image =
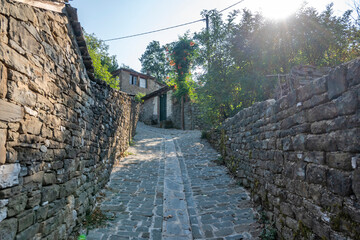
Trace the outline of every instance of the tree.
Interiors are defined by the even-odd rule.
[[[142,55],[140,59],[139,59],[142,65],[142,67],[141,72],[152,75],[155,77],[158,82],[163,83],[166,81],[166,77],[167,77],[170,71],[170,68],[166,59],[166,54],[165,47],[159,45],[161,44],[157,41],[153,41],[149,43],[149,44],[146,48],[146,50]]]
[[[107,45],[101,40],[96,37],[95,34],[89,34],[84,31],[84,34],[90,56],[92,60],[94,68],[94,72],[95,78],[98,78],[108,83],[112,88],[119,89],[119,83],[117,79],[112,76],[111,72],[118,69],[118,64],[116,60],[116,55],[109,55],[108,50],[109,46]]]
[[[192,79],[191,69],[196,51],[196,46],[195,42],[190,39],[186,33],[184,36],[179,38],[179,40],[171,45],[173,46],[171,50],[170,56],[167,58],[170,60],[169,64],[173,70],[173,79],[171,80],[175,86],[175,90],[174,94],[177,98],[181,100],[181,126],[183,130],[185,129],[184,114],[184,98],[187,96],[193,97],[193,91],[194,83]],[[170,52],[169,48],[166,50]]]

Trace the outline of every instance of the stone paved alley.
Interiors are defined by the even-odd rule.
[[[256,239],[260,231],[260,227],[255,218],[255,213],[248,192],[237,184],[235,180],[228,174],[225,167],[219,165],[215,162],[219,157],[218,153],[204,140],[200,139],[201,132],[197,131],[168,130],[155,128],[139,123],[134,145],[128,149],[129,155],[115,165],[109,182],[102,192],[103,197],[98,204],[102,212],[111,217],[102,227],[93,229],[88,232],[87,239],[178,239]]]

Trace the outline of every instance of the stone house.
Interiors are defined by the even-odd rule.
[[[173,106],[172,87],[167,85],[155,91],[148,94],[142,98],[144,101],[140,115],[140,121],[150,125],[161,125],[165,121],[169,122],[173,120]]]
[[[119,84],[120,90],[129,94],[134,95],[141,93],[148,94],[159,89],[165,85],[161,84],[155,80],[155,78],[149,75],[141,73],[131,69],[124,68],[120,68],[112,73],[114,77],[118,79],[120,83]]]
[[[167,86],[166,84],[162,84],[156,81],[155,78],[149,75],[141,73],[131,69],[121,68],[112,73],[119,81],[120,90],[134,96],[139,93],[147,94],[142,98],[144,102],[142,105],[140,113],[139,120],[149,125],[156,125],[160,127],[170,127],[181,128],[181,108],[180,103],[177,99],[173,97],[173,87]],[[190,102],[187,97],[185,101],[184,112],[185,116],[184,119],[184,125],[186,130],[195,129],[199,129],[201,125],[198,121],[198,110],[196,106]]]
[[[169,92],[172,88],[164,84],[157,82],[154,77],[146,74],[140,73],[131,69],[121,68],[112,73],[119,81],[120,90],[129,94],[134,95],[142,93],[147,95],[143,98],[144,102],[142,105],[139,120],[147,124],[152,125],[156,125],[163,121],[167,120],[171,120],[172,110],[172,96],[171,91]]]

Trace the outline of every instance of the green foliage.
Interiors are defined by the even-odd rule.
[[[112,55],[112,56],[109,55],[108,50],[109,46],[107,45],[101,40],[96,37],[95,34],[89,34],[84,31],[84,34],[90,56],[92,60],[94,68],[94,72],[95,78],[101,79],[109,84],[112,88],[119,89],[119,80],[112,76],[111,72],[115,71],[119,67],[116,60],[116,56]]]
[[[86,240],[86,235],[85,234],[81,234],[80,236],[79,234],[78,240]]]
[[[201,139],[207,139],[207,141],[210,137],[209,132],[205,131],[202,131],[201,134]]]
[[[276,240],[277,238],[277,232],[275,228],[273,227],[265,227],[267,228],[263,229],[260,235],[260,239],[265,240]]]
[[[104,226],[108,220],[112,220],[114,219],[114,215],[112,216],[108,216],[104,214],[99,207],[97,207],[91,212],[87,212],[87,213],[84,220],[83,221],[83,226],[88,229],[98,228]]]
[[[142,103],[145,101],[141,99],[143,98],[142,97],[146,96],[144,95],[146,94],[140,92],[136,94],[134,100],[137,102]]]
[[[260,214],[259,222],[265,225],[265,227],[262,231],[259,237],[263,240],[276,240],[277,238],[277,231],[273,224],[270,223],[269,219],[264,211],[261,211]]]
[[[194,99],[194,93],[193,89],[195,88],[196,84],[192,78],[191,70],[196,54],[197,45],[189,38],[187,34],[181,38],[176,42],[171,45],[172,47],[170,55],[168,59],[170,60],[169,64],[172,68],[171,79],[168,83],[175,86],[175,90],[174,94],[179,100],[183,96],[190,96],[191,99]]]
[[[158,82],[162,83],[166,82],[166,78],[171,70],[166,59],[166,50],[165,52],[166,47],[159,45],[161,44],[157,41],[153,41],[149,43],[149,44],[139,60],[140,60],[142,67],[141,71],[146,74],[150,73],[149,74],[155,77]]]
[[[203,17],[208,16],[210,20],[209,30],[204,29],[191,37],[187,34],[176,42],[168,44],[163,48],[155,41],[150,44],[140,60],[143,64],[143,71],[147,70],[162,79],[169,78],[168,84],[174,85],[176,90],[175,94],[178,98],[188,94],[192,100],[197,102],[202,113],[202,118],[208,126],[218,127],[225,119],[234,115],[240,110],[250,106],[256,102],[272,98],[274,89],[277,83],[275,78],[266,78],[266,75],[273,74],[289,73],[292,67],[299,65],[334,66],[350,60],[360,55],[360,16],[359,5],[354,1],[354,8],[357,18],[351,21],[351,12],[347,11],[340,17],[334,15],[332,3],[327,7],[325,11],[319,12],[313,8],[304,5],[297,12],[287,19],[282,21],[273,21],[265,19],[260,13],[253,14],[249,10],[235,11],[229,14],[224,21],[220,12],[214,10],[202,12]],[[194,68],[198,67],[204,71],[194,81],[190,70]],[[192,41],[197,43],[193,46],[189,45]],[[168,52],[169,56],[164,55],[164,51]]]
[[[360,34],[359,27],[350,21],[350,11],[345,12],[341,17],[334,16],[331,3],[322,14],[312,8],[304,6],[295,14],[286,20],[278,22],[271,21],[264,18],[259,14],[253,14],[247,10],[242,11],[240,18],[238,18],[239,12],[235,11],[228,15],[227,19],[223,20],[221,14],[215,10],[203,11],[203,16],[208,16],[210,20],[209,31],[204,30],[194,35],[194,39],[199,43],[199,49],[196,63],[204,68],[205,72],[198,79],[202,87],[197,90],[197,101],[203,113],[203,117],[209,125],[217,126],[227,118],[232,116],[242,109],[250,106],[256,102],[265,100],[272,97],[272,93],[276,83],[274,78],[265,78],[267,74],[288,73],[293,66],[301,64],[311,64],[319,66],[334,66],[352,59],[360,55]]]

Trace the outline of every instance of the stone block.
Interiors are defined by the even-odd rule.
[[[40,172],[35,172],[35,173],[29,176],[25,177],[24,176],[24,181],[25,185],[27,183],[35,182],[33,183],[42,183],[43,181],[44,171],[38,171]]]
[[[301,102],[305,101],[311,98],[312,96],[321,94],[325,92],[326,92],[326,77],[322,77],[313,81],[312,83],[305,85],[302,87],[296,90],[297,98],[298,101]]]
[[[52,186],[47,186],[43,187],[41,191],[42,193],[42,198],[41,202],[51,202],[58,198],[60,190],[60,186],[56,185],[50,185]]]
[[[346,79],[349,84],[349,86],[354,86],[358,84],[360,84],[360,58],[358,58],[352,61],[348,64],[348,71],[347,69]]]
[[[54,173],[45,173],[44,176],[43,181],[43,185],[50,185],[56,183],[56,174]]]
[[[355,113],[355,112],[359,105],[358,104],[357,93],[356,95],[355,91],[349,91],[343,94],[334,101],[339,116],[340,115],[347,115]]]
[[[326,133],[327,131],[328,126],[332,124],[334,122],[331,120],[323,120],[325,121],[321,121],[312,123],[310,129],[311,127],[311,133],[315,134]]]
[[[281,139],[281,144],[284,151],[292,151],[293,149],[293,143],[290,137],[286,137],[286,138]]]
[[[37,100],[37,96],[35,92],[30,91],[26,85],[22,83],[16,83],[12,81],[8,83],[8,91],[7,95],[9,99],[13,101],[22,105],[33,107],[36,105]]]
[[[19,19],[25,22],[30,21],[34,23],[37,23],[37,16],[36,16],[32,6],[28,5],[29,4],[16,3],[16,6],[11,6],[9,10],[10,10],[9,12],[11,16],[17,19]]]
[[[278,107],[277,111],[281,111],[289,108],[295,105],[296,105],[296,96],[295,92],[292,92],[278,100]]]
[[[305,180],[306,174],[306,172],[307,164],[303,162],[299,162],[294,165],[294,173],[295,179],[301,180]]]
[[[38,222],[46,220],[48,214],[49,204],[43,204],[43,205],[38,207],[35,211],[35,213],[36,221]]]
[[[359,201],[360,199],[360,169],[356,169],[353,171],[352,178],[352,189],[356,196]]]
[[[33,210],[28,210],[22,213],[18,216],[17,215],[18,221],[18,232],[20,232],[32,225],[34,222],[35,215]]]
[[[326,183],[326,168],[324,168],[324,167],[312,164],[310,164],[307,166],[306,173],[306,178],[307,182],[317,184],[321,184],[325,185]]]
[[[308,135],[307,137],[307,141],[305,142],[306,148],[307,150],[312,151],[326,151],[330,152],[333,151],[337,151],[337,143],[338,139],[332,134],[322,134],[320,135]]]
[[[5,97],[7,93],[7,69],[0,61],[0,99],[6,98]],[[1,14],[0,16],[0,27],[1,25]],[[0,35],[1,33],[1,26],[0,28]],[[1,39],[1,35],[0,37]]]
[[[323,152],[305,152],[304,155],[304,160],[305,162],[314,163],[322,165],[325,164],[325,153]]]
[[[352,192],[352,187],[351,189],[352,184],[351,177],[349,174],[334,169],[330,169],[328,172],[327,177],[327,186],[330,191],[334,193],[338,194],[342,196],[349,196]]]
[[[0,42],[0,59],[2,59],[6,65],[11,66],[16,70],[20,72],[28,75],[32,75],[31,72],[31,63],[25,57],[21,55],[11,48],[6,44],[2,42]]]
[[[36,104],[36,107],[41,109],[42,110],[49,112],[52,112],[54,110],[54,106],[52,102],[50,101],[45,97],[41,95],[38,95],[38,100]],[[50,118],[49,120],[51,120]]]
[[[37,223],[33,225],[24,230],[16,235],[16,240],[31,239],[33,239],[36,234],[38,233],[39,227],[40,225]]]
[[[39,119],[32,117],[30,117],[21,123],[21,129],[23,133],[28,133],[36,135],[40,135],[42,124],[43,123],[39,121]]]
[[[15,196],[9,199],[8,210],[8,216],[11,217],[16,215],[20,213],[25,209],[27,202],[28,196],[24,193]]]
[[[6,17],[2,15],[0,15],[0,41],[6,43],[8,43],[7,31],[8,27],[8,21]],[[3,6],[1,2],[2,7],[3,9]]]
[[[301,134],[294,136],[292,139],[293,145],[293,149],[296,151],[301,151],[305,150],[306,135],[302,134]]]
[[[42,46],[24,26],[22,22],[18,21],[13,18],[10,18],[10,26],[9,31],[10,39],[17,43],[20,46],[28,52],[32,53],[36,55],[40,55],[44,54],[44,51]]]
[[[333,153],[327,153],[326,156],[327,154],[326,162],[329,167],[335,168],[343,170],[352,170],[351,161],[351,159],[352,155],[348,153],[342,153],[337,152]]]
[[[15,122],[19,121],[23,119],[24,113],[22,107],[19,106],[12,103],[10,103],[0,99],[0,120],[8,122]]]
[[[335,144],[336,144],[339,151],[349,152],[353,152],[356,153],[360,152],[360,131],[359,127],[354,129],[343,130],[338,132],[337,132],[335,140],[336,140]]]
[[[338,114],[338,112],[335,103],[331,102],[329,102],[315,107],[307,111],[307,118],[309,122],[313,122],[323,120],[331,119],[335,118]]]
[[[15,185],[19,184],[19,175],[21,168],[20,164],[16,163],[14,164],[12,164],[0,165],[0,187],[2,188],[11,187]]]
[[[333,99],[337,97],[341,94],[346,91],[347,87],[346,75],[347,69],[346,65],[341,65],[339,66],[338,66],[329,73],[327,81],[327,87],[328,95],[329,99]]]
[[[281,203],[280,208],[280,212],[285,215],[291,217],[295,216],[294,215],[294,213],[291,207],[288,203]]]
[[[41,192],[38,190],[34,191],[33,191],[29,194],[28,198],[27,205],[26,207],[28,208],[32,208],[39,205],[41,201]]]
[[[0,232],[1,240],[13,240],[15,237],[17,230],[17,219],[15,218],[11,218],[9,219],[5,219],[4,221],[0,222]]]

